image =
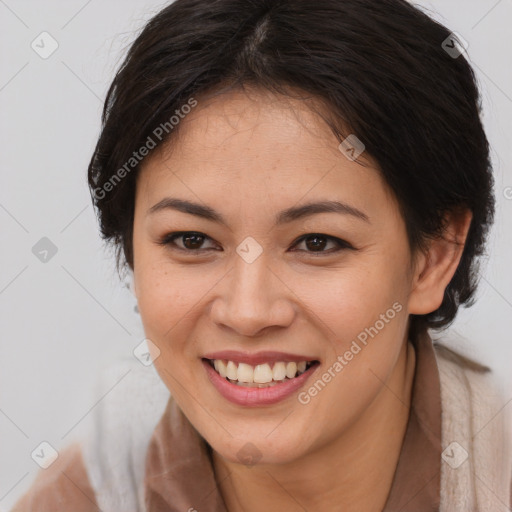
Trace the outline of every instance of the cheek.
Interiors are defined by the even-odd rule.
[[[357,335],[359,331],[374,324],[380,316],[389,312],[389,316],[394,317],[399,306],[392,307],[395,303],[399,303],[404,309],[404,302],[407,295],[406,280],[400,271],[394,272],[392,268],[387,267],[385,271],[379,271],[375,265],[368,268],[352,268],[333,274],[316,275],[315,279],[305,277],[295,285],[300,292],[301,301],[313,310],[324,322],[334,336],[339,335],[341,339],[351,338]]]
[[[407,313],[406,309],[407,287],[406,277],[399,267],[371,265],[368,269],[350,270],[334,279],[327,279],[316,285],[317,295],[321,297],[316,306],[316,311],[328,329],[325,330],[326,339],[330,339],[327,358],[324,371],[331,370],[330,374],[336,375],[324,396],[326,404],[333,400],[340,400],[348,410],[361,408],[370,401],[380,386],[380,379],[385,380],[395,366],[407,329]],[[340,411],[336,408],[323,412],[337,425],[336,415]]]
[[[180,404],[186,402],[187,396],[179,383],[186,384],[186,388],[190,387],[190,382],[195,378],[192,370],[194,361],[194,343],[190,336],[196,323],[193,306],[203,294],[198,295],[194,283],[185,283],[179,277],[179,272],[166,271],[162,265],[142,269],[137,292],[139,310],[146,338],[150,339],[158,349],[158,356],[154,360],[154,365],[162,380]]]
[[[218,272],[199,266],[182,266],[170,263],[168,259],[163,256],[151,255],[153,260],[140,258],[136,267],[137,291],[138,306],[146,337],[156,344],[162,354],[157,364],[173,368],[178,367],[178,371],[183,370],[183,358],[192,360],[196,357],[193,333],[198,329],[205,310],[204,298],[207,301],[208,293],[219,279]]]
[[[174,332],[180,328],[180,324],[186,316],[197,296],[194,282],[184,283],[180,278],[180,272],[170,272],[163,263],[146,265],[145,266],[143,260],[137,269],[137,294],[138,306],[147,337],[157,344],[162,351],[170,345],[163,342],[174,337]]]
[[[340,426],[365,411],[388,378],[396,364],[407,328],[406,293],[406,280],[398,267],[383,274],[373,267],[371,271],[350,271],[315,283],[314,289],[310,288],[310,304],[315,304],[315,312],[325,326],[326,339],[330,339],[330,344],[325,344],[327,357],[321,372],[301,396],[302,403],[307,403],[312,415],[325,418],[327,436],[336,436]],[[318,384],[317,380],[323,380],[328,385]]]

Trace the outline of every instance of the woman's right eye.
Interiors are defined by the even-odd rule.
[[[213,247],[207,248],[202,247],[206,240],[211,240],[208,236],[202,233],[190,231],[192,232],[176,232],[167,234],[157,243],[164,246],[171,246],[171,248],[191,253],[192,252],[197,252],[209,250],[218,250]]]

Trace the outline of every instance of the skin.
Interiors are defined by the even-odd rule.
[[[456,269],[471,218],[469,212],[448,217],[447,239],[434,239],[424,253],[411,253],[398,204],[369,156],[362,154],[369,168],[347,159],[338,148],[339,142],[319,117],[302,101],[255,90],[234,92],[202,100],[180,124],[177,138],[145,160],[137,182],[133,238],[135,291],[146,335],[160,351],[154,365],[186,416],[213,449],[213,463],[220,489],[229,511],[257,512],[271,510],[332,512],[343,503],[343,511],[381,511],[388,496],[407,424],[416,356],[407,336],[410,314],[427,314],[441,305],[443,293]],[[306,405],[299,403],[296,393],[277,404],[251,408],[234,405],[222,397],[209,381],[200,359],[206,352],[229,349],[251,352],[273,350],[305,355],[322,363],[305,386],[309,386],[348,349],[355,338],[397,302],[403,309]],[[274,215],[287,208],[321,200],[340,201],[365,213],[368,221],[344,213],[319,213],[277,226]],[[225,218],[226,225],[168,208],[150,214],[150,207],[170,196],[210,206]],[[175,240],[176,246],[159,244],[170,232],[193,231],[207,235],[202,244],[184,246],[183,237]],[[253,262],[248,264],[235,250],[248,235],[258,242],[264,252]],[[248,443],[254,444],[261,459],[251,467],[245,466],[236,455]],[[299,238],[314,232],[346,241],[354,248],[342,247],[327,237],[323,248]]]

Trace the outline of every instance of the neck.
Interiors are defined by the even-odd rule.
[[[405,343],[394,371],[371,405],[359,419],[342,435],[318,450],[288,464],[280,465],[261,465],[249,467],[227,461],[213,451],[213,463],[217,480],[228,511],[259,512],[270,510],[285,510],[291,512],[309,510],[324,512],[337,510],[342,502],[344,512],[364,510],[370,512],[382,511],[390,491],[408,422],[415,365],[415,354],[412,343]]]

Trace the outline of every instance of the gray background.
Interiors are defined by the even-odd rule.
[[[167,2],[112,0],[35,1],[0,0],[0,142],[1,180],[0,197],[1,257],[0,291],[1,339],[0,364],[0,512],[8,510],[31,483],[39,468],[30,455],[43,440],[60,450],[78,434],[84,419],[102,398],[93,392],[99,371],[123,357],[130,357],[144,336],[133,298],[116,276],[112,255],[103,248],[86,184],[86,168],[99,131],[102,99],[127,46],[149,18]],[[512,165],[511,138],[512,131],[511,0],[440,0],[416,2],[434,11],[433,16],[469,41],[468,53],[482,88],[485,112],[484,120],[491,145],[496,180],[497,222],[493,230],[477,304],[461,313],[451,331],[443,336],[453,347],[493,367],[512,398],[510,324],[512,313],[512,274],[509,268],[512,257]],[[40,57],[30,45],[45,30],[58,42],[58,48],[47,60]],[[57,253],[42,263],[31,250],[45,236],[57,247]],[[47,38],[44,49],[51,48]]]

